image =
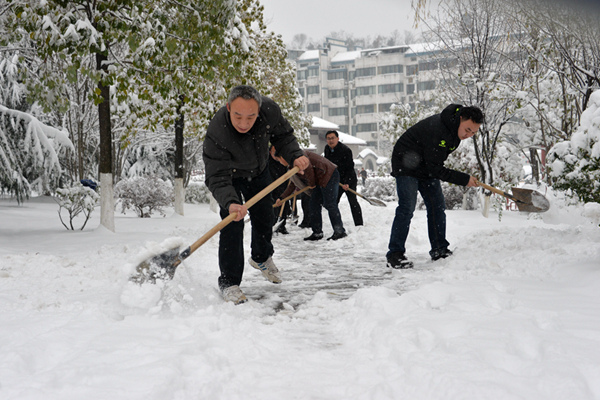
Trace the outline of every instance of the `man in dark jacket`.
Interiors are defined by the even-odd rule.
[[[310,162],[310,166],[305,170],[303,175],[296,175],[291,177],[289,186],[276,202],[276,206],[281,204],[281,199],[286,197],[293,193],[295,189],[302,189],[307,186],[313,188],[310,195],[310,223],[312,230],[312,234],[303,240],[314,241],[323,239],[322,220],[322,206],[328,210],[329,217],[334,233],[326,240],[337,240],[347,236],[343,224],[337,201],[337,197],[340,179],[338,170],[335,164],[323,157],[314,153],[306,151],[305,153]],[[272,157],[283,165],[288,166],[287,161],[279,155],[276,149],[272,147],[271,152]]]
[[[460,142],[476,134],[484,118],[480,109],[476,107],[465,107],[452,103],[440,113],[424,119],[410,128],[399,138],[394,147],[392,155],[392,175],[396,179],[398,202],[392,227],[387,256],[387,266],[394,268],[409,268],[414,265],[405,258],[405,244],[408,234],[411,220],[416,206],[417,192],[421,194],[427,209],[428,230],[431,247],[430,255],[433,261],[452,255],[446,237],[445,201],[441,187],[440,180],[464,186],[477,186],[477,179],[467,174],[444,167],[444,163],[450,154],[459,146]]]
[[[355,171],[352,151],[350,148],[339,141],[339,133],[335,130],[329,130],[326,134],[327,145],[324,150],[324,156],[333,163],[337,165],[343,190],[338,191],[337,204],[345,192],[349,202],[355,226],[363,226],[362,211],[356,195],[347,189],[357,190],[357,176]]]
[[[262,96],[253,87],[242,85],[232,89],[226,105],[217,111],[208,126],[203,149],[203,157],[206,173],[206,183],[213,196],[220,205],[220,214],[223,219],[232,213],[237,213],[236,219],[221,230],[219,244],[219,265],[221,273],[218,283],[225,300],[240,304],[247,300],[240,288],[244,267],[243,233],[244,225],[243,220],[248,210],[241,200],[251,198],[272,182],[268,169],[269,143],[273,144],[287,161],[302,171],[308,167],[309,162],[298,145],[291,126],[282,115],[280,108],[273,100]],[[278,270],[271,257],[274,252],[271,241],[272,237],[273,200],[269,194],[253,206],[250,213],[252,232],[250,265],[259,270],[271,282],[280,284],[281,280]]]

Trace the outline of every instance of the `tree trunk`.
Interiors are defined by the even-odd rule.
[[[531,147],[529,148],[530,154],[530,162],[532,177],[539,186],[539,170],[538,165],[537,148],[535,147]]]
[[[102,78],[97,85],[103,101],[98,105],[99,121],[100,145],[100,155],[99,170],[101,185],[101,225],[113,232],[115,231],[114,222],[114,201],[112,171],[112,139],[110,105],[110,95],[109,86],[105,85]],[[97,69],[106,72],[107,68],[106,62],[108,56],[98,53],[96,55]]]
[[[179,116],[175,123],[175,183],[174,187],[175,193],[175,201],[174,208],[176,213],[183,216],[184,214],[184,209],[185,191],[183,183],[184,177],[184,138],[183,134],[184,128],[184,115],[179,107],[178,111]],[[180,108],[182,104],[182,100],[180,100]]]

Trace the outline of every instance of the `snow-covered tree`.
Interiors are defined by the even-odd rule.
[[[580,125],[572,136],[570,140],[557,143],[551,150],[548,156],[548,164],[551,180],[555,189],[565,190],[578,197],[581,201],[600,203],[600,90],[596,90],[590,97],[587,109],[582,113]]]
[[[42,193],[48,193],[57,187],[62,171],[59,159],[60,153],[73,148],[67,133],[44,124],[31,114],[31,106],[26,102],[24,85],[20,81],[22,67],[19,62],[18,52],[0,52],[0,189],[14,195],[19,203],[29,196],[33,188]]]

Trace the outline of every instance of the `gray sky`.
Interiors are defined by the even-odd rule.
[[[414,11],[411,7],[411,0],[259,0],[264,7],[264,17],[269,30],[282,35],[284,43],[290,43],[295,34],[303,33],[314,40],[319,40],[333,31],[343,31],[353,34],[355,38],[370,36],[374,38],[378,35],[389,36],[394,30],[398,30],[402,35],[407,30],[417,32],[413,27]]]

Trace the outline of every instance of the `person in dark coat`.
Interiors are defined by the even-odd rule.
[[[227,104],[216,112],[208,125],[203,150],[207,186],[220,206],[220,214],[223,219],[233,213],[237,213],[236,219],[220,231],[219,246],[219,265],[221,274],[217,280],[225,300],[240,304],[247,300],[240,288],[244,267],[243,233],[244,227],[243,220],[248,210],[241,200],[252,198],[272,182],[268,167],[269,143],[276,147],[283,158],[292,165],[297,166],[301,172],[309,166],[309,162],[300,148],[289,123],[282,115],[280,107],[271,99],[260,95],[256,89],[250,86],[242,85],[232,89],[229,95]],[[271,242],[273,221],[272,198],[269,194],[251,208],[250,216],[252,232],[250,265],[260,270],[267,279],[275,284],[281,282],[279,272],[272,259],[273,247]]]
[[[358,182],[356,173],[354,168],[354,164],[352,152],[350,148],[339,141],[339,133],[335,130],[329,130],[326,134],[327,145],[324,150],[324,156],[333,163],[337,165],[343,190],[338,191],[337,204],[345,192],[349,202],[355,226],[362,226],[363,222],[362,211],[356,195],[348,189],[356,191]]]
[[[429,117],[419,122],[410,128],[399,138],[394,147],[392,155],[392,175],[396,179],[398,202],[392,227],[387,255],[387,266],[394,268],[409,268],[414,265],[405,257],[405,244],[408,234],[411,220],[416,206],[417,192],[421,194],[427,209],[428,232],[431,248],[430,255],[433,261],[452,255],[446,236],[445,201],[440,182],[440,180],[463,186],[479,186],[476,178],[467,174],[444,167],[444,163],[448,157],[459,145],[461,141],[469,138],[476,134],[484,118],[480,109],[473,106],[466,107],[458,104],[450,104],[441,113]]]
[[[343,224],[337,201],[337,197],[340,179],[337,166],[325,158],[314,153],[306,151],[305,155],[309,158],[310,166],[305,170],[303,175],[295,175],[290,178],[290,183],[287,189],[277,200],[275,204],[277,206],[281,204],[281,200],[293,193],[296,189],[300,190],[307,186],[312,187],[310,198],[310,223],[312,230],[312,234],[303,240],[314,241],[319,240],[323,238],[322,222],[322,206],[328,210],[329,217],[334,233],[326,240],[337,240],[347,236]],[[276,149],[272,147],[271,152],[272,157],[283,165],[288,166],[287,161],[279,155]]]

